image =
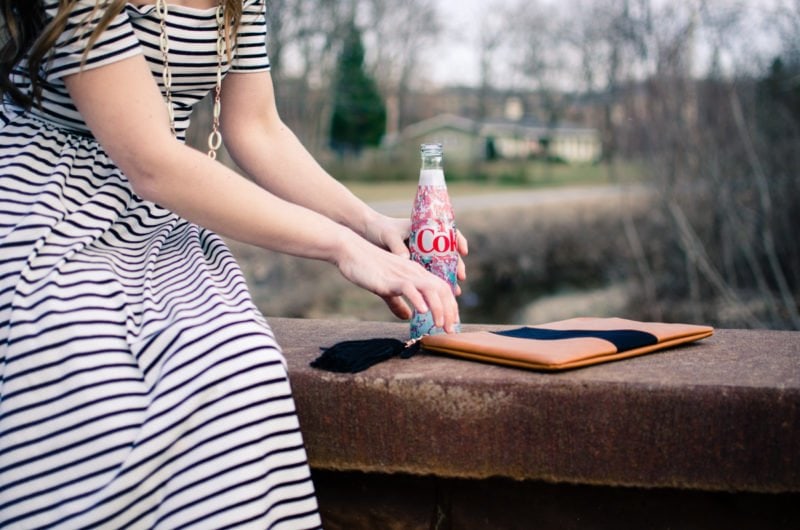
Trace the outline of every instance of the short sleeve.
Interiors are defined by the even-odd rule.
[[[237,37],[237,46],[231,66],[231,72],[245,72],[266,71],[270,69],[270,63],[267,50],[267,30],[266,7],[264,0],[246,0],[243,7],[243,11]]]
[[[86,50],[90,37],[103,15],[103,9],[95,9],[96,0],[77,0],[72,8],[65,28],[54,45],[43,72],[46,78],[52,80],[76,73],[83,69],[91,69],[125,59],[141,53],[140,44],[131,25],[125,10],[113,18],[94,43],[88,53]],[[46,12],[48,16],[55,16],[59,1],[47,1]]]

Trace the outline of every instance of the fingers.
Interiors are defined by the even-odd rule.
[[[427,313],[430,309],[429,305],[426,301],[427,296],[423,292],[423,290],[412,283],[409,283],[403,288],[402,293],[412,306],[414,310],[420,313]]]
[[[448,333],[457,331],[456,325],[460,322],[457,302],[455,297],[461,294],[462,290],[459,284],[452,286],[444,280],[432,274],[428,273],[436,282],[435,286],[429,291],[425,291],[423,296],[428,305],[433,317],[434,323],[437,327],[442,328]],[[457,245],[459,255],[456,274],[458,281],[466,280],[466,267],[462,257],[468,254],[468,242],[461,232],[456,229]],[[417,311],[425,312],[416,306],[414,300],[406,294],[410,301]]]
[[[422,282],[415,285],[408,284],[404,291],[404,295],[418,312],[423,313],[430,311],[435,326],[443,329],[449,333],[455,332],[459,319],[458,306],[452,289],[448,283],[434,275],[425,271],[426,278]]]
[[[458,230],[456,230],[457,242],[457,246],[459,254],[459,258],[457,268],[457,278],[460,282],[466,280],[466,268],[465,263],[462,257],[468,255],[468,242],[464,235]],[[457,289],[457,295],[461,294],[460,285]]]
[[[412,310],[401,296],[384,296],[383,299],[393,314],[400,319],[407,320],[412,317]]]
[[[410,257],[410,252],[406,242],[410,234],[410,220],[406,219],[395,219],[394,224],[395,230],[389,240],[389,250],[393,253],[407,259]]]
[[[410,231],[410,219],[394,218],[381,215],[370,224],[372,228],[367,231],[367,239],[378,246],[404,258],[409,258],[409,251],[405,242],[409,235]]]
[[[409,250],[401,238],[395,238],[388,239],[387,243],[387,247],[389,251],[404,258],[408,259],[410,256]]]
[[[357,237],[341,247],[341,253],[336,263],[345,278],[381,297],[394,315],[402,319],[407,319],[412,316],[409,304],[419,313],[431,313],[435,325],[449,332],[455,332],[458,321],[458,308],[453,290],[449,283],[428,271],[421,265],[407,258],[383,250],[361,238]]]
[[[468,255],[468,242],[465,236],[461,232],[460,230],[456,230],[457,240],[457,247],[459,252],[462,257]]]

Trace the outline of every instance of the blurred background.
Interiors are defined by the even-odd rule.
[[[800,19],[800,0],[284,0],[268,2],[269,47],[279,109],[284,120],[330,173],[379,210],[396,216],[409,216],[419,170],[419,143],[438,140],[444,144],[445,171],[458,225],[471,241],[460,309],[464,323],[539,323],[574,316],[607,316],[710,324],[719,327],[800,329]],[[381,300],[346,283],[330,265],[287,257],[231,242],[261,310],[268,316],[393,320]],[[201,107],[189,141],[205,144],[208,105]]]

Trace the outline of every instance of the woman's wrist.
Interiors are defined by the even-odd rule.
[[[365,205],[363,209],[359,213],[359,218],[352,229],[361,236],[374,244],[380,245],[380,235],[379,231],[383,215],[371,208]]]
[[[325,250],[326,254],[325,260],[335,266],[340,267],[342,263],[352,259],[354,253],[354,249],[361,238],[353,229],[342,224],[338,224],[333,232],[326,237],[327,247]]]

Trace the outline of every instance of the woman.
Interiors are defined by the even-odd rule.
[[[228,528],[313,528],[319,526],[316,503],[283,359],[270,329],[250,299],[238,267],[216,233],[273,250],[333,263],[348,280],[382,297],[397,316],[408,319],[411,309],[431,311],[437,324],[451,331],[459,316],[451,287],[409,260],[403,242],[409,222],[380,216],[328,176],[301,146],[276,113],[265,43],[264,0],[140,0],[1,0],[7,34],[2,57],[3,106],[0,123],[0,528]],[[182,144],[192,105],[211,90],[216,94],[218,113],[210,135],[208,156]],[[213,160],[222,137],[233,159],[253,180],[241,177]]]

